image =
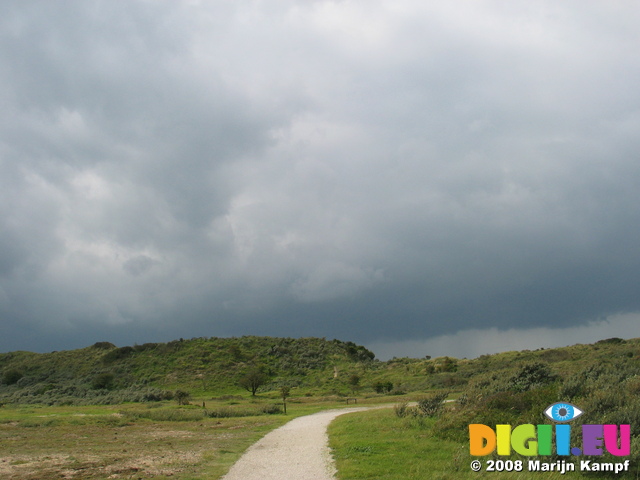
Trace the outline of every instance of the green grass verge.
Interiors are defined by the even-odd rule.
[[[473,472],[469,464],[477,457],[471,457],[468,452],[468,445],[436,438],[431,432],[434,420],[427,418],[398,418],[392,409],[384,409],[344,415],[337,418],[329,427],[330,444],[338,469],[338,479],[343,480],[424,480],[428,479],[441,480],[451,480],[487,478],[497,478],[501,480],[522,479],[555,479],[580,476],[576,472],[563,475],[556,472]],[[486,466],[487,457],[479,459]]]

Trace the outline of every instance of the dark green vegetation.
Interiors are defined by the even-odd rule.
[[[599,462],[618,462],[630,459],[632,471],[612,477],[640,478],[640,339],[624,340],[614,338],[587,345],[535,351],[512,352],[458,361],[454,371],[431,375],[432,383],[440,388],[424,396],[413,397],[417,405],[398,404],[393,411],[358,414],[338,418],[330,428],[341,479],[371,478],[386,479],[439,478],[477,478],[485,475],[471,472],[468,466],[473,458],[469,454],[468,424],[481,423],[494,427],[498,424],[552,424],[542,413],[548,406],[559,401],[571,402],[585,412],[572,422],[572,446],[581,446],[581,424],[630,424],[632,434],[631,457],[619,458],[607,454],[597,457],[578,457]],[[540,473],[501,473],[499,478],[539,478]],[[437,409],[437,394],[451,391],[450,398],[457,399]],[[430,370],[429,361],[402,360],[410,372],[420,365]],[[606,472],[576,473],[566,475],[606,478]],[[529,458],[513,454],[511,460],[525,460]],[[543,459],[554,462],[560,458],[553,455]],[[482,459],[501,459],[505,457],[489,456]],[[570,457],[568,461],[577,461],[576,457]]]

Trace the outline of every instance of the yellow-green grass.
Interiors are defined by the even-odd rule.
[[[296,417],[325,409],[346,406],[345,402],[314,402],[309,399],[304,403],[289,403],[287,415],[260,415],[226,418],[207,418],[201,405],[178,406],[174,403],[133,404],[83,407],[7,406],[0,408],[0,476],[3,480],[104,479],[213,480],[221,477],[249,446],[271,430]],[[261,405],[274,403],[269,399],[254,398],[239,400],[237,405],[229,405],[229,401],[207,401],[207,410],[219,408],[255,409]]]
[[[545,479],[555,479],[578,476],[577,472],[564,475],[554,472],[527,472],[526,460],[522,472],[473,472],[470,467],[472,461],[478,459],[482,461],[484,468],[489,457],[485,458],[470,457],[467,445],[441,439],[432,435],[431,430],[434,420],[427,418],[398,418],[392,409],[383,409],[343,415],[332,422],[329,428],[330,445],[338,468],[338,480],[457,480],[485,478],[516,479],[540,479],[542,474]]]

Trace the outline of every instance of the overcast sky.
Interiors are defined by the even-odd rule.
[[[354,341],[372,347],[379,357],[437,355],[474,356],[495,351],[589,342],[612,336],[640,337],[640,7],[636,1],[331,1],[42,1],[1,2],[0,27],[0,351],[80,348],[102,340],[120,345],[205,336],[316,336]]]

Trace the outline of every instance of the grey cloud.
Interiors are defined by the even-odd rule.
[[[143,274],[150,270],[154,265],[156,261],[149,257],[144,255],[140,255],[126,261],[123,265],[123,269],[128,273],[134,276],[138,276]]]
[[[12,5],[0,21],[0,186],[0,312],[9,335],[0,349],[48,349],[49,341],[78,346],[104,338],[144,341],[203,335],[271,334],[340,337],[366,342],[425,338],[473,328],[578,325],[606,315],[640,310],[636,292],[640,259],[635,246],[639,222],[638,114],[636,9],[621,10],[595,2],[543,3],[534,8],[528,2],[477,2],[465,9],[441,3],[407,2],[360,4],[353,2],[285,2],[269,9],[239,1],[231,5],[164,2],[119,4],[93,1],[68,3],[28,2]]]

